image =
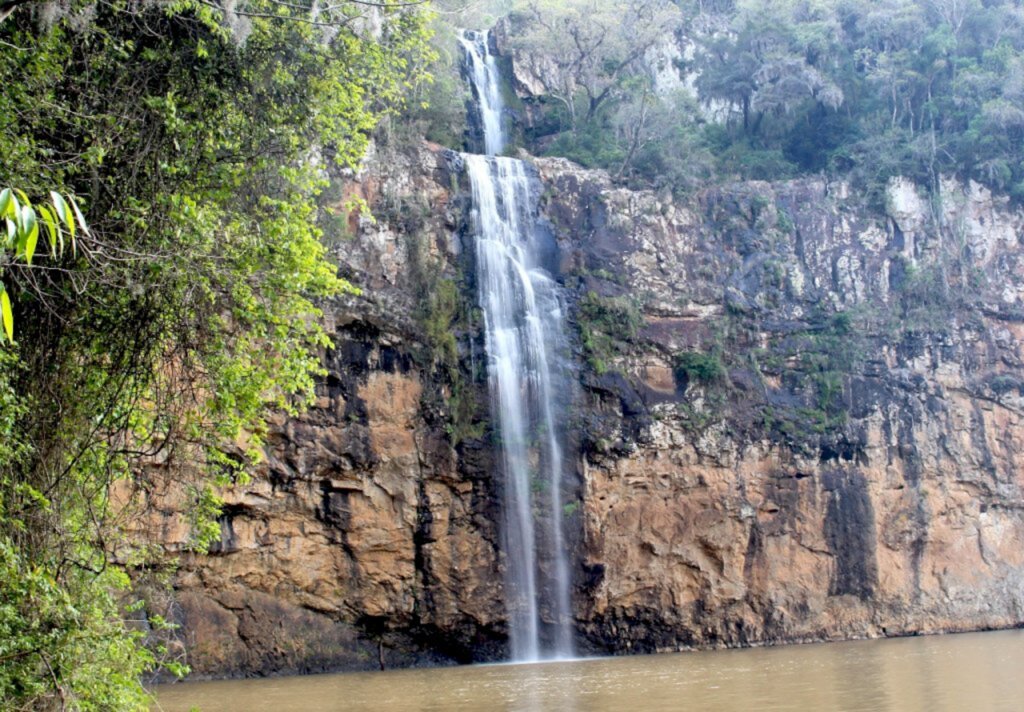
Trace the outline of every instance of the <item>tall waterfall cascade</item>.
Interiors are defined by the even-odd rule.
[[[486,155],[497,156],[505,150],[505,139],[502,120],[504,108],[501,93],[500,74],[494,57],[490,52],[490,32],[463,31],[461,41],[466,54],[466,67],[477,98],[477,109],[480,115],[484,137],[484,147]]]
[[[562,494],[566,422],[572,372],[564,326],[565,306],[560,287],[545,267],[554,251],[554,240],[538,223],[539,180],[533,168],[521,160],[498,156],[506,144],[499,76],[488,33],[465,31],[461,37],[482,128],[486,155],[465,154],[464,159],[472,191],[479,303],[484,315],[492,413],[496,420],[503,476],[503,549],[505,560],[505,585],[512,659],[523,662],[572,656],[574,650],[569,568],[567,563]]]

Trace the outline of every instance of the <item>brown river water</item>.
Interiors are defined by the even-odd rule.
[[[1024,711],[1024,630],[998,632],[722,651],[595,659],[523,665],[498,665],[167,685],[156,688],[159,710],[185,712],[195,707],[205,712],[343,712],[523,712],[544,711],[573,712],[692,710],[721,712],[792,711],[981,712]]]

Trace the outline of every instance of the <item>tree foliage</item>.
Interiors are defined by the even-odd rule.
[[[985,182],[994,188],[1024,199],[1022,161],[1024,96],[1019,92],[1024,68],[1024,8],[1010,0],[884,0],[828,0],[772,2],[749,0],[723,14],[727,31],[704,38],[697,84],[703,103],[722,102],[734,112],[727,120],[730,143],[745,146],[747,151],[780,151],[794,170],[850,172],[875,197],[892,175],[906,174],[926,185],[935,185],[940,173],[955,173]]]
[[[637,2],[617,0],[592,7],[583,2],[526,2],[532,21],[521,25],[513,44],[531,53],[531,63],[562,79],[546,89],[570,117],[560,125],[547,125],[547,135],[534,136],[534,148],[568,155],[589,165],[606,166],[622,179],[692,188],[694,177],[784,179],[803,172],[829,171],[854,178],[870,197],[879,197],[888,178],[902,173],[926,185],[935,185],[940,174],[957,173],[1024,200],[1024,9],[1017,0],[680,0],[655,24],[636,30],[629,18]],[[674,61],[696,95],[658,91],[651,72],[659,43],[675,40],[690,48]],[[659,156],[687,156],[695,169],[667,176]],[[602,17],[619,22],[600,42],[585,43],[606,25]],[[589,67],[589,81],[576,56],[599,57]],[[584,27],[583,42],[574,41],[573,25]],[[643,146],[648,146],[654,161],[641,160]]]
[[[0,242],[0,265],[5,266],[12,261],[22,261],[30,266],[36,253],[40,236],[45,236],[48,240],[51,256],[56,259],[63,256],[66,244],[65,234],[71,249],[75,249],[76,232],[79,228],[88,234],[88,228],[74,198],[51,191],[49,204],[33,205],[28,197],[19,189],[4,188],[0,192],[0,218],[3,222],[5,239]],[[0,325],[2,329],[1,341],[14,342],[14,324],[12,304],[6,288],[0,278]],[[0,276],[4,272],[0,267]]]
[[[239,479],[260,454],[266,414],[275,407],[294,412],[310,396],[326,336],[319,325],[317,300],[352,289],[325,259],[317,227],[317,198],[331,165],[353,168],[362,157],[375,124],[416,91],[431,60],[425,14],[400,2],[309,4],[263,0],[220,4],[198,0],[159,4],[108,1],[18,5],[0,24],[0,184],[23,191],[2,194],[4,216],[18,199],[14,236],[8,231],[1,276],[18,340],[0,351],[0,638],[0,700],[3,708],[144,709],[139,675],[161,660],[122,619],[147,616],[133,607],[125,573],[148,561],[125,532],[134,502],[146,494],[145,467],[182,461],[200,464],[197,476],[185,483],[197,511],[196,547],[207,544],[216,507],[215,484]],[[30,196],[52,196],[34,206],[35,224],[21,214]],[[46,260],[33,252],[39,233],[49,241]],[[70,219],[61,203],[90,217]]]
[[[552,155],[564,155],[586,166],[610,167],[616,177],[628,180],[640,177],[659,186],[670,184],[690,187],[707,176],[708,157],[702,145],[692,139],[697,113],[692,99],[683,92],[658,91],[651,72],[654,66],[668,61],[658,51],[673,42],[685,19],[671,0],[616,0],[612,2],[593,2],[589,0],[523,0],[511,17],[511,44],[521,58],[528,56],[558,108],[553,120],[541,120],[534,132],[535,148]]]
[[[525,30],[514,38],[519,51],[541,55],[549,68],[549,90],[566,108],[572,127],[593,120],[604,105],[620,97],[628,79],[636,73],[649,50],[664,38],[678,20],[678,12],[669,0],[621,0],[611,3],[592,0],[528,0],[520,11],[521,19],[517,21]]]

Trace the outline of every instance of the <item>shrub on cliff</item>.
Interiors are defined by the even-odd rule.
[[[674,372],[677,380],[682,383],[698,383],[706,385],[726,382],[727,373],[718,352],[705,353],[699,352],[683,352],[676,355]]]

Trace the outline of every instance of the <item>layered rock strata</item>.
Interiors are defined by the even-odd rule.
[[[688,203],[613,187],[602,173],[581,171],[563,161],[540,162],[552,196],[548,209],[564,242],[565,272],[576,275],[579,294],[606,309],[580,310],[584,329],[610,331],[608,311],[636,309],[637,330],[615,332],[589,377],[581,528],[584,532],[581,568],[590,574],[579,591],[581,629],[590,640],[611,650],[649,650],[939,632],[1019,625],[1024,619],[1024,459],[1024,384],[1021,359],[1024,334],[1024,216],[977,185],[945,181],[935,201],[907,181],[892,181],[884,214],[856,201],[848,186],[812,180],[772,185],[751,183],[709,190]]]

